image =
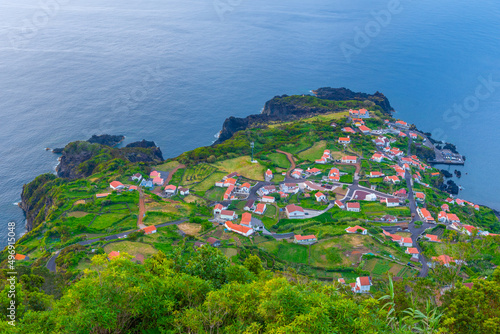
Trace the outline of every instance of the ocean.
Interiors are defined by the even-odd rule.
[[[6,244],[7,222],[16,221],[18,235],[24,232],[24,214],[14,203],[19,202],[22,186],[41,173],[54,172],[58,157],[44,148],[62,147],[70,141],[87,139],[93,134],[124,134],[126,143],[143,139],[154,140],[161,148],[165,157],[174,157],[187,150],[212,143],[225,118],[232,115],[241,117],[260,112],[265,102],[276,95],[309,93],[319,87],[345,87],[366,93],[383,92],[397,111],[396,115],[441,139],[454,143],[467,160],[457,183],[465,187],[459,197],[500,210],[500,178],[495,174],[500,163],[500,61],[500,2],[493,0],[475,2],[462,0],[423,1],[395,0],[385,1],[363,0],[354,1],[242,0],[150,0],[136,1],[86,0],[0,0],[0,247]]]

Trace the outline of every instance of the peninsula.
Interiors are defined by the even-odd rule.
[[[455,185],[432,163],[464,163],[464,159],[450,143],[438,143],[417,127],[393,116],[393,108],[383,93],[365,94],[343,88],[319,88],[310,95],[278,95],[265,104],[262,114],[226,119],[217,142],[165,160],[159,146],[145,140],[116,148],[123,136],[95,136],[87,141],[74,142],[57,151],[61,153],[57,174],[43,174],[23,187],[21,207],[25,210],[29,231],[16,243],[14,256],[6,249],[0,255],[3,269],[15,260],[16,270],[23,275],[22,287],[27,297],[25,322],[20,323],[23,332],[62,332],[235,333],[314,333],[349,332],[406,333],[401,323],[411,328],[435,324],[428,332],[468,333],[459,325],[469,316],[457,306],[465,299],[491,288],[491,303],[498,303],[500,275],[500,223],[493,210],[459,197]],[[478,334],[500,315],[486,304],[478,306],[488,319],[478,325]],[[424,319],[413,317],[402,318],[404,313],[428,310]]]

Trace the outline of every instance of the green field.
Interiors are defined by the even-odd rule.
[[[209,177],[197,184],[192,187],[193,190],[204,193],[215,185],[216,182],[221,180],[228,173],[220,172],[214,172],[214,173],[209,176]]]
[[[275,166],[287,169],[290,167],[290,163],[288,159],[285,154],[279,153],[270,153],[272,154],[268,154],[267,157]]]
[[[264,181],[264,173],[266,169],[264,166],[259,163],[251,163],[251,156],[242,156],[240,157],[226,160],[215,163],[214,166],[218,169],[224,171],[228,174],[232,172],[237,172],[244,177],[253,180]]]
[[[227,188],[221,187],[215,187],[215,186],[205,192],[204,197],[205,198],[212,201],[221,201],[223,200],[223,196]]]
[[[182,185],[186,186],[201,182],[202,180],[206,178],[217,169],[209,164],[201,163],[194,166],[187,168],[183,176]]]
[[[98,216],[91,225],[90,227],[95,230],[102,231],[107,229],[121,222],[127,215],[123,214],[105,214]]]

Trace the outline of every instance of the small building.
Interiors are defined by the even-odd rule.
[[[370,292],[370,288],[372,285],[371,277],[357,277],[355,283],[350,283],[352,292],[357,293],[366,293]]]
[[[341,162],[342,160],[342,163],[352,164],[356,164],[357,162],[357,157],[355,156],[343,156]]]
[[[379,163],[383,161],[384,157],[382,154],[376,153],[374,154],[373,154],[370,160],[377,162],[379,162]]]
[[[338,280],[338,283],[343,284],[345,284],[346,283],[344,278],[338,278],[337,282]]]
[[[371,129],[364,125],[362,125],[358,128],[363,134],[367,134],[371,132]]]
[[[345,207],[345,205],[339,200],[335,200],[335,205],[337,205],[340,209],[344,209]]]
[[[153,234],[157,232],[157,230],[155,226],[153,225],[149,226],[148,226],[142,229],[146,235]]]
[[[137,173],[133,175],[131,179],[134,181],[139,181],[139,182],[141,181],[143,177],[140,173]]]
[[[360,212],[360,203],[358,202],[349,202],[346,204],[347,210],[347,211],[356,212]]]
[[[168,195],[174,195],[176,193],[177,187],[174,185],[169,185],[165,186],[165,193]]]
[[[239,187],[239,191],[245,193],[249,193],[250,191],[251,186],[250,183],[246,182],[244,183]]]
[[[296,169],[291,173],[291,177],[296,179],[300,179],[302,176],[303,170],[301,169]]]
[[[370,178],[374,178],[383,177],[386,175],[378,171],[371,171],[369,175],[367,176]]]
[[[396,198],[386,198],[385,201],[387,207],[395,207],[400,205],[400,200]]]
[[[155,177],[160,177],[161,175],[160,173],[155,170],[151,172],[150,173],[149,178],[152,179],[157,178]]]
[[[424,202],[426,197],[425,194],[426,193],[420,192],[415,192],[415,197],[418,202]]]
[[[338,143],[340,144],[344,144],[345,145],[350,144],[351,141],[349,136],[345,137],[341,137],[338,139]]]
[[[117,181],[112,181],[110,184],[111,189],[115,190],[124,189],[124,185],[121,182]]]
[[[438,221],[441,222],[446,223],[447,221],[447,216],[446,212],[442,211],[440,211],[438,215]]]
[[[220,214],[220,218],[224,220],[235,220],[237,218],[237,214],[233,211],[229,210],[222,210]]]
[[[180,187],[179,186],[179,191],[180,195],[184,196],[189,195],[189,190],[188,188]]]
[[[25,255],[20,254],[17,254],[14,256],[15,260],[19,261],[28,260],[29,260],[29,257]]]
[[[273,176],[273,174],[271,170],[270,169],[267,169],[266,173],[265,171],[265,181],[269,182],[270,181],[272,180]]]
[[[98,193],[100,194],[96,194],[96,198],[104,198],[108,196],[109,195],[111,194],[109,193]]]
[[[241,175],[240,174],[236,172],[233,172],[223,177],[223,181],[224,181],[231,178],[237,178]]]
[[[438,238],[438,236],[437,235],[427,234],[423,237],[426,238],[428,241],[433,242],[438,242],[438,243],[442,241]]]
[[[435,220],[427,209],[423,208],[417,208],[417,212],[421,218],[427,222],[431,223],[435,223]]]
[[[412,247],[413,245],[412,239],[410,238],[404,237],[403,236],[399,242],[400,246],[407,247]]]
[[[313,167],[315,168],[308,168],[305,172],[305,173],[307,176],[318,175],[321,173],[321,170],[317,168]]]
[[[235,224],[230,221],[226,221],[225,223],[225,227],[230,231],[234,232],[247,237],[254,233],[254,231],[252,228],[237,224]]]
[[[327,200],[326,196],[322,193],[321,192],[317,192],[315,195],[316,201],[318,202],[322,202],[327,201]]]
[[[129,187],[128,186],[128,191],[135,191],[139,188],[137,186],[133,185]]]
[[[214,211],[213,209],[214,214],[221,214],[221,211],[226,209],[227,208],[223,205],[219,203],[217,203],[214,207]]]
[[[346,228],[345,231],[350,234],[358,233],[363,235],[367,235],[367,230],[364,228],[360,226],[356,225],[356,226]]]
[[[242,208],[246,211],[251,211],[255,209],[255,200],[248,200],[245,204],[244,208]]]
[[[418,261],[419,257],[419,252],[417,248],[412,247],[408,247],[405,252],[406,254],[410,254],[412,256],[412,260],[414,260]]]
[[[398,220],[395,216],[389,215],[387,214],[381,217],[381,221],[388,222],[397,222]]]
[[[153,180],[153,184],[155,185],[159,185],[159,186],[163,185],[164,181],[164,179],[160,177],[155,177]]]
[[[275,198],[271,196],[262,196],[261,201],[261,202],[266,203],[273,203],[275,202]]]
[[[306,245],[314,244],[317,240],[316,236],[314,235],[309,235],[305,236],[299,235],[294,235],[294,243]]]
[[[445,204],[442,205],[441,208],[444,212],[449,212],[450,210],[449,205],[445,203]]]
[[[446,216],[448,222],[451,223],[460,223],[460,220],[456,214],[448,213]]]
[[[290,204],[286,206],[285,211],[287,215],[288,218],[304,218],[305,214],[304,209],[301,207],[294,204]]]
[[[384,182],[389,183],[395,184],[400,183],[400,180],[398,176],[396,175],[392,175],[394,176],[388,176],[384,177]]]
[[[256,214],[263,215],[265,212],[267,207],[265,203],[259,203],[256,208],[254,212]]]
[[[221,244],[221,243],[218,239],[211,237],[210,236],[207,240],[207,244],[208,242],[211,246],[215,247],[219,247]]]

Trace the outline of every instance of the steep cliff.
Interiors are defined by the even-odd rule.
[[[338,112],[348,109],[363,108],[368,108],[372,110],[377,110],[383,113],[390,114],[393,110],[387,98],[381,93],[377,92],[373,95],[362,93],[357,93],[345,88],[321,88],[313,92],[317,96],[305,95],[299,95],[287,96],[289,95],[276,96],[272,99],[266,102],[263,110],[261,114],[250,115],[244,118],[230,117],[226,119],[224,123],[218,139],[214,144],[219,144],[232,137],[237,132],[252,127],[269,122],[275,122],[290,121],[325,113]]]

